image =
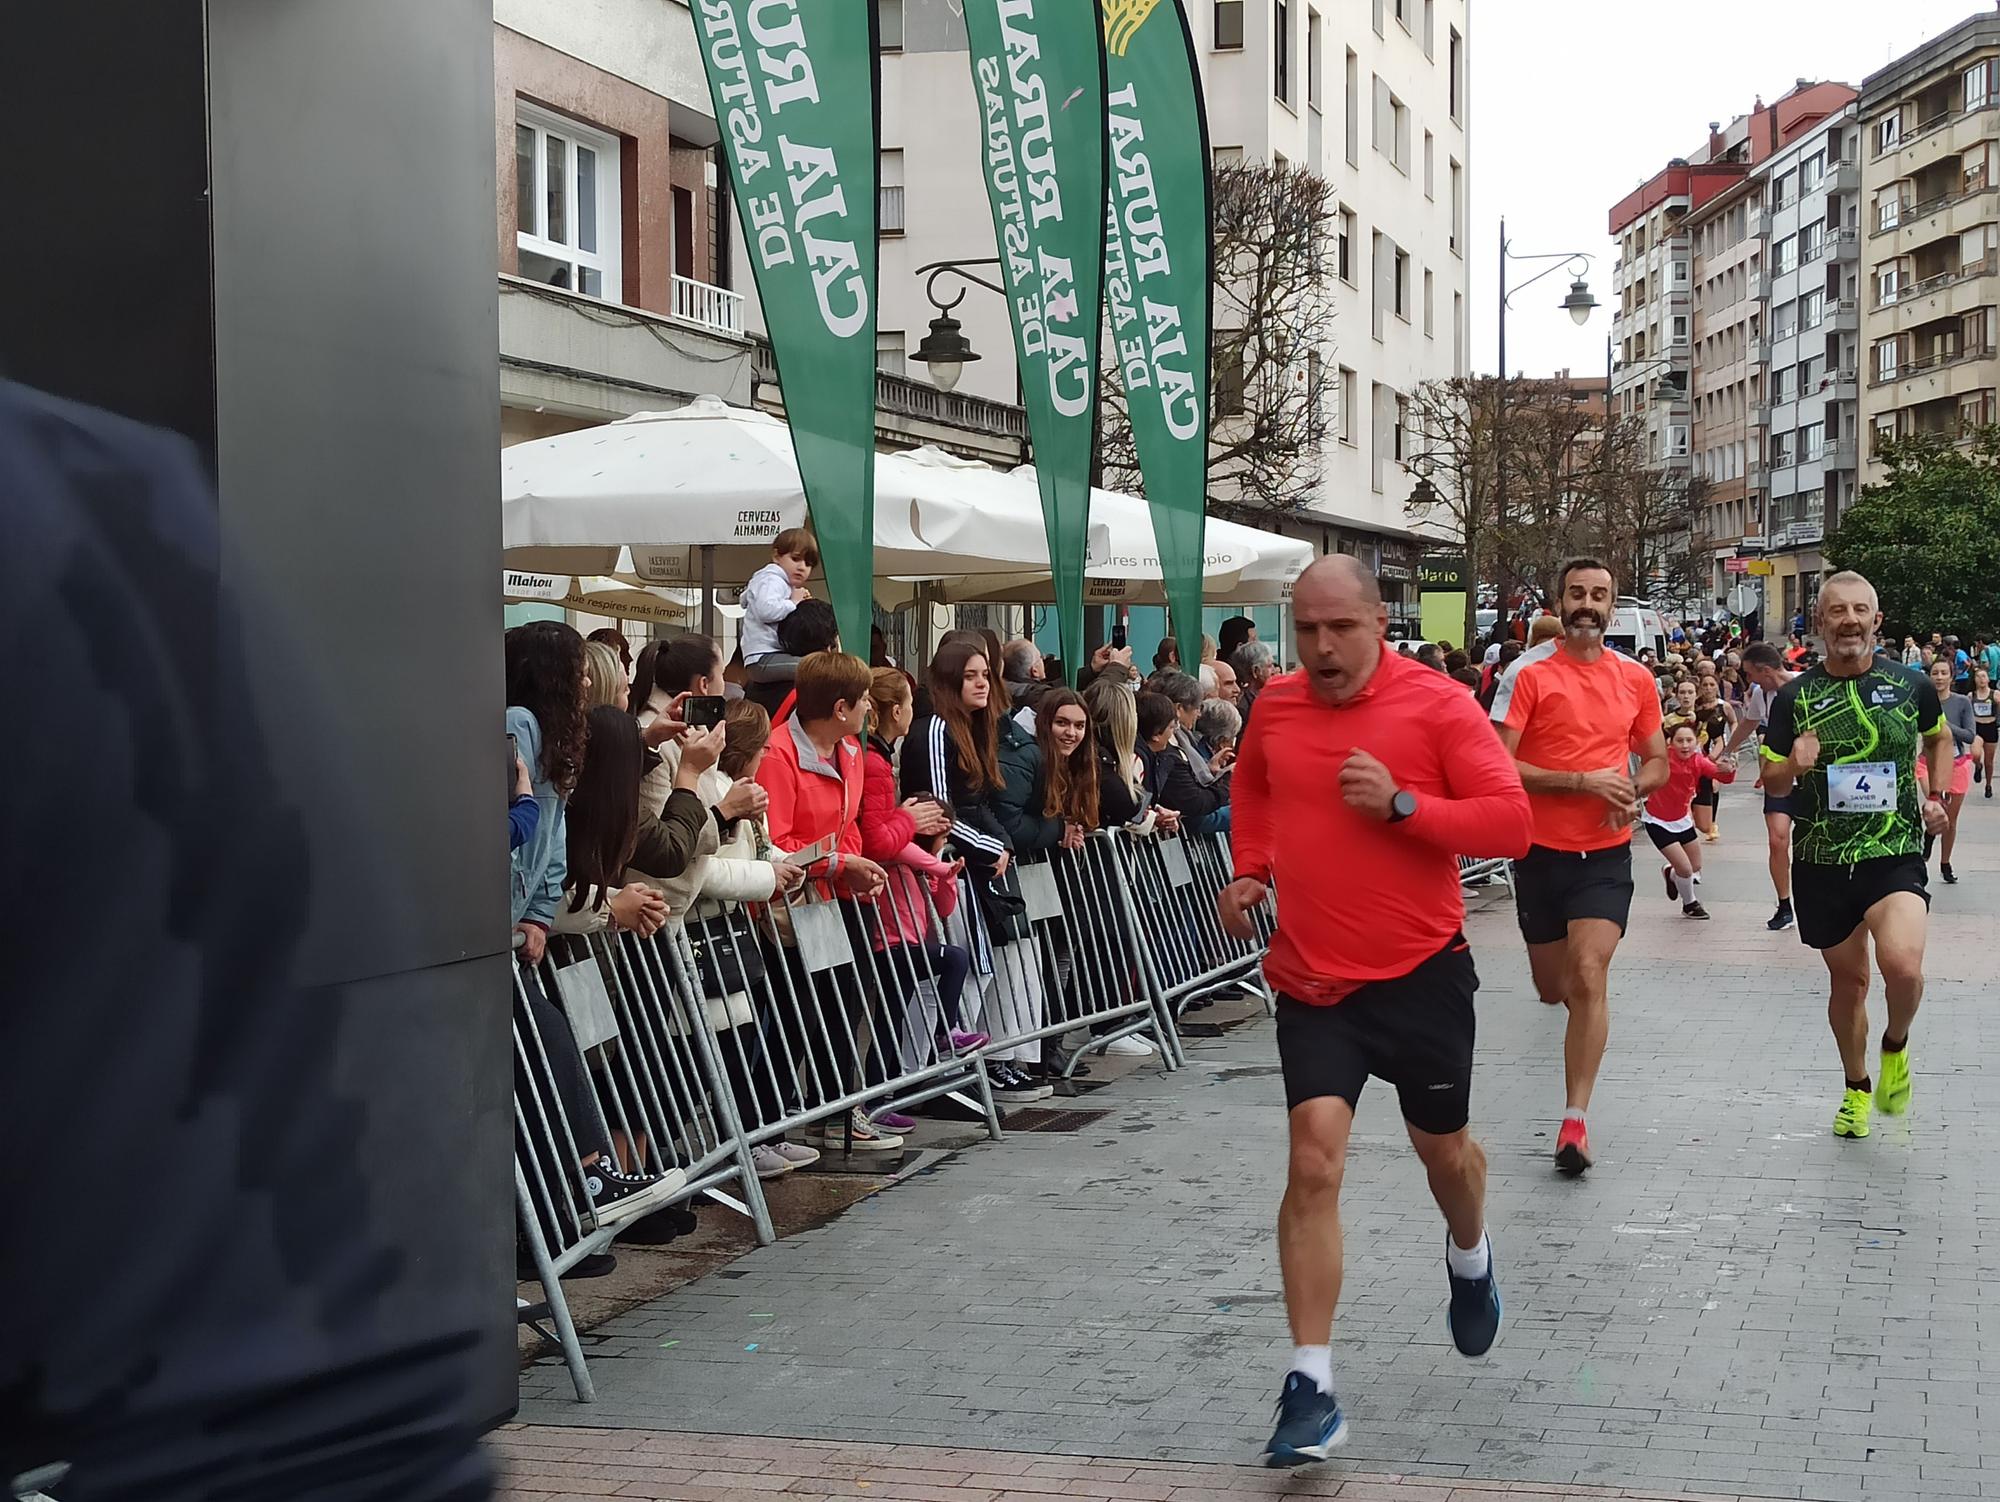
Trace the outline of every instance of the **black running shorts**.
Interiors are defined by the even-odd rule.
[[[1474,996],[1479,982],[1467,942],[1461,934],[1406,976],[1365,984],[1333,1006],[1310,1005],[1280,993],[1276,1029],[1289,1110],[1316,1098],[1338,1097],[1354,1108],[1370,1075],[1395,1086],[1406,1122],[1425,1133],[1449,1136],[1468,1125],[1475,1032]]]
[[[1799,937],[1807,946],[1820,950],[1835,948],[1848,939],[1862,924],[1869,909],[1884,898],[1898,892],[1913,892],[1929,904],[1926,863],[1921,855],[1910,854],[1866,859],[1850,865],[1822,865],[1795,861],[1792,866],[1793,899]]]
[[[1791,792],[1779,797],[1766,791],[1763,798],[1764,810],[1765,815],[1780,814],[1790,817],[1795,816],[1796,811]]]
[[[1685,829],[1670,831],[1648,821],[1645,825],[1646,832],[1657,849],[1663,851],[1673,844],[1686,845],[1695,843],[1699,837],[1699,832],[1691,825]]]
[[[1570,921],[1598,918],[1616,923],[1622,933],[1627,926],[1633,889],[1630,844],[1626,843],[1589,852],[1562,851],[1536,845],[1515,866],[1517,920],[1525,941],[1530,944],[1554,943],[1566,939]]]

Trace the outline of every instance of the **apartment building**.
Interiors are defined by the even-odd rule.
[[[731,264],[735,225],[716,148],[718,134],[688,12],[684,4],[626,0],[574,7],[555,0],[494,0],[497,232],[503,443],[512,444],[714,394],[742,406],[752,398],[752,338]]]
[[[1217,161],[1286,162],[1329,179],[1339,194],[1331,348],[1300,352],[1300,376],[1325,411],[1323,484],[1310,513],[1284,521],[1284,530],[1313,537],[1323,549],[1355,552],[1381,571],[1399,608],[1415,613],[1418,538],[1404,511],[1415,478],[1403,468],[1405,403],[1417,385],[1467,371],[1470,0],[1189,0],[1187,9],[1204,76],[1211,142]],[[978,164],[979,132],[962,20],[952,0],[876,0],[882,19],[884,236],[881,265],[881,358],[898,369],[920,343],[933,311],[916,268],[939,261],[991,257],[995,247]],[[1011,402],[1018,386],[1003,300],[975,287],[954,312],[981,360],[963,369],[959,390]],[[1218,393],[1242,386],[1218,370]],[[937,289],[942,298],[961,290],[948,278]]]
[[[1765,582],[1765,629],[1778,634],[1801,609],[1810,615],[1823,565],[1820,543],[1855,495],[1857,484],[1859,306],[1860,132],[1858,104],[1851,103],[1773,155],[1762,174],[1769,238],[1766,384],[1763,403],[1752,408],[1753,440],[1762,439],[1766,553],[1775,571]]]
[[[2000,303],[2000,25],[2000,14],[1978,15],[1864,80],[1860,105],[1861,191],[1868,205],[1860,252],[1866,280],[1860,333],[1867,357],[1860,412],[1871,433],[1870,451],[1862,457],[1862,480],[1878,481],[1886,471],[1873,450],[1882,437],[1927,433],[1961,437],[1974,428],[1995,422],[2000,356],[1996,356],[1996,303]]]
[[[1752,406],[1762,407],[1768,350],[1764,343],[1768,220],[1762,203],[1762,176],[1745,176],[1684,220],[1692,251],[1692,354],[1690,375],[1692,470],[1706,482],[1703,524],[1706,541],[1718,560],[1734,556],[1746,544],[1761,548],[1764,523],[1762,429],[1753,441],[1750,419]]]
[[[1613,286],[1619,301],[1614,320],[1613,406],[1618,417],[1644,420],[1652,459],[1699,482],[1705,500],[1694,522],[1697,546],[1710,555],[1709,597],[1719,600],[1728,589],[1731,560],[1767,548],[1768,451],[1772,217],[1767,194],[1772,161],[1853,103],[1856,91],[1845,85],[1800,79],[1791,92],[1769,106],[1761,100],[1726,126],[1711,122],[1706,140],[1694,154],[1673,161],[1612,208],[1609,227],[1620,245]]]

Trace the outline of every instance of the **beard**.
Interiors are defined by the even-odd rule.
[[[1582,607],[1562,615],[1561,620],[1565,631],[1586,627],[1601,632],[1605,629],[1606,622],[1602,614],[1589,607]]]

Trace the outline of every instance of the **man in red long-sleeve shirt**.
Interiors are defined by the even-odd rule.
[[[1411,1138],[1446,1222],[1450,1326],[1462,1353],[1483,1355],[1499,1332],[1501,1307],[1484,1220],[1485,1157],[1468,1129],[1477,978],[1464,936],[1457,855],[1518,856],[1528,848],[1532,818],[1519,775],[1489,729],[1476,700],[1455,682],[1387,649],[1387,615],[1376,580],[1352,557],[1334,555],[1315,562],[1295,584],[1292,604],[1302,671],[1273,680],[1260,697],[1257,735],[1242,748],[1233,787],[1235,881],[1220,896],[1221,921],[1233,934],[1250,936],[1249,914],[1277,884],[1284,900],[1265,971],[1279,993],[1278,1039],[1290,1118],[1289,1178],[1279,1218],[1280,1258],[1295,1349],[1266,1463],[1277,1467],[1321,1459],[1346,1436],[1332,1382],[1330,1336],[1343,1273],[1339,1191],[1355,1105],[1370,1074],[1395,1085]]]

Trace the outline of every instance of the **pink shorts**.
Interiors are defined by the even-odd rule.
[[[1970,792],[1974,758],[1969,754],[1955,758],[1950,786],[1947,792],[1962,797],[1967,796]],[[1920,790],[1928,792],[1928,761],[1921,755],[1917,761],[1915,771]]]

